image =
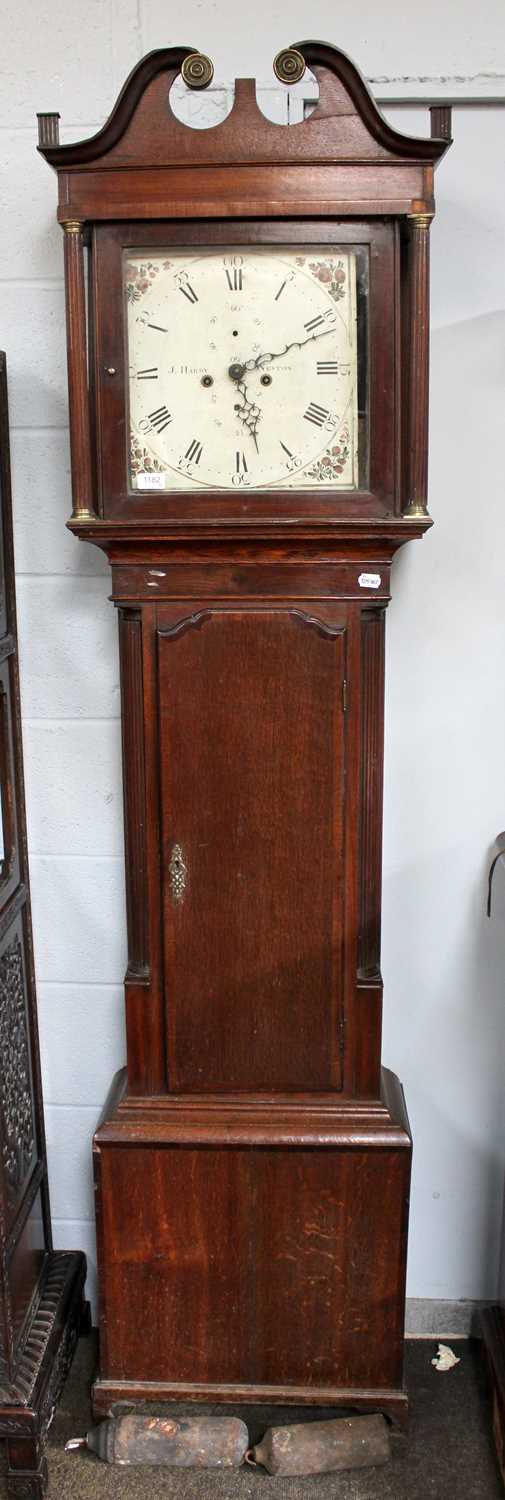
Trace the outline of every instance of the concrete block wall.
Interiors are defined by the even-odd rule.
[[[505,1003],[505,880],[492,927],[482,915],[489,844],[505,820],[505,698],[502,681],[505,651],[503,462],[503,111],[483,102],[505,91],[505,24],[499,0],[485,0],[476,12],[467,0],[443,8],[432,0],[407,14],[398,1],[329,4],[329,0],[284,5],[259,0],[251,21],[228,0],[187,0],[183,21],[158,0],[54,0],[48,14],[22,0],[6,0],[0,103],[0,201],[3,205],[0,271],[0,341],[9,363],[16,554],[29,838],[42,1053],[55,1242],[87,1250],[93,1287],[94,1251],[90,1139],[112,1075],[124,1058],[122,990],[125,950],[117,641],[106,563],[99,552],[75,541],[64,529],[70,506],[61,237],[55,223],[56,182],[36,152],[35,110],[61,110],[63,140],[78,139],[102,125],[134,61],[153,47],[186,40],[213,56],[217,86],[212,98],[186,101],[197,127],[226,107],[234,74],[258,76],[264,112],[287,121],[286,95],[272,90],[271,59],[281,46],[310,33],[341,45],[382,93],[409,99],[427,93],[479,96],[484,106],[454,114],[455,144],[438,176],[439,213],[433,230],[433,306],[431,502],[437,530],[397,559],[389,618],[384,901],[385,1059],[403,1078],[416,1136],[409,1285],[412,1299],[472,1299],[494,1295],[505,1139]],[[421,134],[429,130],[426,111],[391,109],[391,120]]]

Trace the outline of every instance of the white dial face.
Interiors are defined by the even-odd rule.
[[[133,488],[149,490],[304,488],[358,488],[357,422],[356,255],[351,251],[326,247],[291,249],[223,249],[182,251],[171,247],[125,255],[128,337],[130,426],[130,481]]]

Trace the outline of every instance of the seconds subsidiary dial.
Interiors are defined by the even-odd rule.
[[[228,249],[195,252],[170,249],[125,255],[130,401],[130,485],[137,489],[195,489],[357,487],[357,386],[356,269],[354,252],[326,247],[300,250]]]

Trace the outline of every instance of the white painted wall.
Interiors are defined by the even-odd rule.
[[[106,565],[98,552],[72,539],[63,526],[70,510],[61,236],[54,222],[57,183],[36,153],[35,110],[60,109],[63,141],[90,133],[103,122],[133,62],[154,46],[187,41],[214,57],[217,84],[243,73],[271,82],[271,58],[280,47],[309,33],[343,46],[384,95],[505,95],[505,14],[499,0],[452,0],[442,8],[437,0],[407,12],[399,0],[340,0],[337,12],[329,0],[291,0],[290,7],[260,0],[239,30],[233,0],[186,0],[183,23],[156,0],[53,0],[48,13],[24,0],[6,0],[3,31],[3,74],[0,101],[0,201],[3,207],[0,270],[0,346],[7,350],[10,376],[15,526],[27,794],[40,1021],[55,1243],[85,1248],[94,1266],[90,1137],[113,1071],[124,1059],[121,980],[125,963],[116,628]],[[384,902],[385,1060],[402,1075],[416,1135],[409,1283],[411,1297],[474,1298],[494,1295],[505,1134],[505,877],[497,889],[498,920],[488,925],[483,914],[489,847],[505,820],[505,662],[503,438],[504,334],[504,111],[486,107],[454,113],[455,144],[438,175],[439,211],[433,231],[433,309],[431,503],[437,529],[397,558],[389,619]],[[428,116],[411,110],[389,111],[393,121],[424,134]]]

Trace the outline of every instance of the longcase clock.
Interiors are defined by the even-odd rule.
[[[97,1414],[118,1399],[260,1400],[382,1409],[401,1422],[408,1411],[401,1370],[411,1140],[401,1085],[381,1064],[380,924],[384,621],[395,549],[427,530],[428,251],[435,165],[447,147],[447,120],[438,111],[439,138],[409,139],[386,124],[349,59],[330,46],[308,42],[278,55],[276,74],[287,85],[311,66],[319,79],[320,104],[307,121],[286,129],[262,117],[251,80],[238,80],[230,116],[211,130],[191,130],[172,115],[169,92],[180,71],[190,88],[208,84],[213,66],[189,47],[155,51],[134,68],[105,127],[89,141],[59,146],[56,115],[39,116],[41,151],[57,172],[65,254],[74,534],[101,547],[110,559],[120,638],[129,963],[126,978],[127,1067],[115,1078],[95,1139],[100,1307],[100,1368],[93,1395]]]

